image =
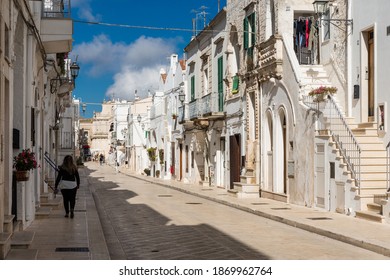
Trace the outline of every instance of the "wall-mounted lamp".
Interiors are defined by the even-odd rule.
[[[322,18],[322,14],[323,15],[329,11],[329,0],[317,0],[313,2],[314,11],[320,20],[320,24],[324,25],[328,24],[332,24],[338,27],[339,27],[343,24],[347,25],[345,26],[351,25],[352,27],[353,23],[353,19],[335,19],[328,17],[330,18]]]
[[[179,95],[179,100],[182,104],[185,100],[185,94],[183,90],[180,91],[178,97]]]
[[[70,66],[70,70],[72,78],[73,78],[74,86],[75,88],[75,81],[79,74],[80,66],[76,63],[78,62],[73,62]]]
[[[87,105],[84,103],[82,103],[82,108],[83,114],[85,114]]]
[[[142,119],[141,115],[139,114],[138,113],[137,119],[138,123],[140,123]]]
[[[72,90],[72,81],[73,83],[73,88],[75,88],[75,80],[79,74],[80,67],[79,66],[76,62],[73,62],[70,66],[70,74],[72,78],[70,80],[69,76],[65,76],[61,77],[59,74],[57,78],[50,79],[50,91],[52,94],[56,92],[61,98],[63,96]]]

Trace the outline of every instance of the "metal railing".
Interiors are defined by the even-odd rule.
[[[189,118],[190,120],[197,119],[200,115],[200,113],[201,103],[199,99],[195,99],[189,103]]]
[[[347,166],[349,172],[351,172],[351,176],[355,181],[355,185],[358,189],[358,193],[360,196],[361,172],[361,148],[353,134],[342,113],[334,99],[331,95],[328,95],[326,100],[322,102],[315,102],[312,97],[308,96],[305,97],[304,103],[310,107],[319,111],[322,113],[323,123],[320,123],[320,129],[328,129],[337,146],[341,155],[344,159],[344,161]],[[323,108],[319,108],[320,103],[323,103]]]
[[[390,142],[389,142],[386,147],[387,156],[386,157],[386,187],[387,193],[390,192]],[[387,195],[387,199],[389,197],[388,193]]]
[[[329,111],[330,115],[328,121],[330,125],[330,130],[334,140],[339,148],[341,154],[344,158],[353,179],[355,179],[355,184],[358,188],[358,193],[360,196],[361,170],[361,148],[353,134],[344,117],[332,96],[328,94]]]
[[[42,6],[42,17],[45,18],[70,18],[71,16],[71,10],[70,1],[72,0],[44,0]]]

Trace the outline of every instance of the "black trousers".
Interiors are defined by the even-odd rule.
[[[74,189],[61,189],[61,191],[63,198],[63,202],[65,210],[66,214],[67,213],[68,215],[69,211],[73,212],[75,207],[76,198],[77,188],[72,188]]]

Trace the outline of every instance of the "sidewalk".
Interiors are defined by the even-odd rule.
[[[232,207],[295,227],[357,246],[390,257],[390,225],[377,223],[326,211],[304,207],[262,198],[250,199],[239,199],[229,195],[225,189],[186,184],[173,180],[166,180],[134,174],[122,166],[118,171],[125,175],[150,182]],[[25,231],[34,232],[35,236],[29,249],[12,249],[6,258],[17,260],[29,259],[48,260],[109,260],[110,257],[103,232],[103,227],[99,218],[97,207],[94,200],[93,187],[89,185],[87,176],[88,166],[97,163],[87,163],[86,168],[80,168],[81,184],[77,199],[74,219],[64,218],[64,211],[61,204],[57,209],[53,209],[48,217],[37,219]]]
[[[34,233],[33,241],[28,249],[23,248],[11,249],[5,260],[31,260],[35,259],[40,260],[106,260],[110,259],[101,224],[92,193],[88,181],[85,168],[79,168],[81,183],[77,196],[74,219],[64,217],[65,214],[62,202],[58,207],[54,207],[48,216],[35,219],[29,227],[25,229],[24,233]],[[58,198],[62,199],[60,193]]]

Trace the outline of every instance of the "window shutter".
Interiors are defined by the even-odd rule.
[[[243,22],[244,30],[244,49],[247,49],[249,44],[248,27],[248,19],[249,18],[245,17]]]
[[[250,20],[251,18],[251,47],[255,45],[256,41],[256,28],[255,13],[252,14]]]
[[[195,76],[192,76],[191,79],[191,101],[195,100]]]
[[[219,57],[221,58],[218,58],[218,93],[223,92],[223,57]]]

